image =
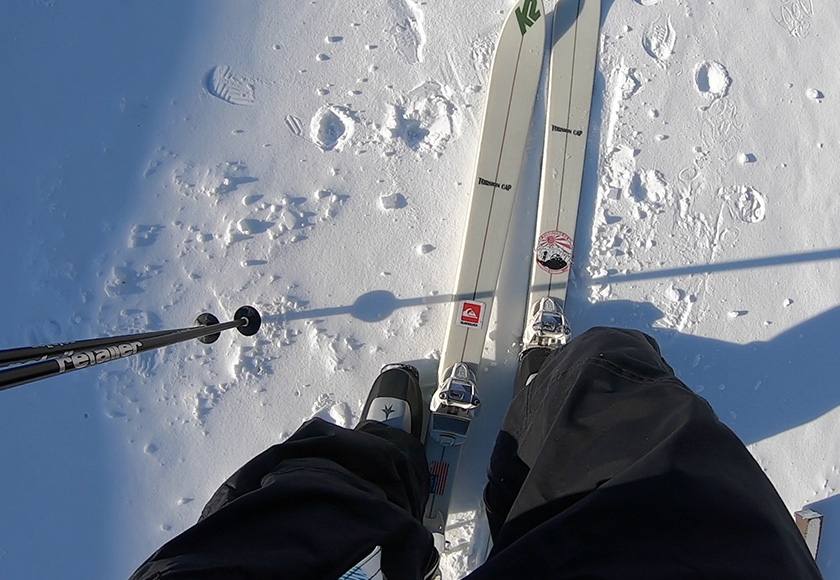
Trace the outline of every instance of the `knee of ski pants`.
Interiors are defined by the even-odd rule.
[[[663,357],[659,345],[655,339],[642,331],[612,327],[592,327],[575,338],[567,345],[558,349],[543,365],[541,374],[560,372],[564,373],[573,367],[577,367],[593,362],[602,362],[629,373],[648,378],[657,378],[665,376],[675,377],[674,370]]]
[[[379,487],[389,500],[403,506],[416,517],[421,519],[430,484],[430,477],[423,447],[417,439],[405,432],[374,421],[366,421],[360,424],[358,429],[348,429],[314,418],[306,422],[284,442],[271,447],[245,464],[224,483],[205,508],[204,517],[248,492],[270,485],[273,472],[282,469],[283,463],[291,459],[319,459],[332,462],[358,477]]]

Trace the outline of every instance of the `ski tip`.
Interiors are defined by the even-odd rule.
[[[510,10],[508,14],[508,21],[513,28],[514,22],[521,36],[524,37],[533,26],[539,23],[538,29],[545,30],[544,18],[545,8],[542,0],[519,0]]]

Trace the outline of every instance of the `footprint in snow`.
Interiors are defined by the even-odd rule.
[[[295,136],[299,137],[303,135],[303,127],[301,119],[297,117],[292,115],[285,116],[285,123],[290,132]]]
[[[731,215],[747,224],[757,223],[764,220],[766,212],[766,199],[761,193],[751,187],[743,186],[734,186],[730,187],[722,188],[720,193],[728,202]]]
[[[398,102],[391,105],[382,135],[395,152],[406,148],[420,155],[431,153],[437,158],[443,154],[449,142],[457,132],[460,125],[460,115],[454,104],[447,96],[452,90],[434,81],[428,81],[399,97]]]
[[[342,427],[350,427],[353,423],[353,414],[348,404],[345,402],[335,401],[335,395],[323,393],[318,398],[313,405],[312,410],[313,416]]]
[[[393,12],[396,23],[389,29],[394,50],[398,54],[409,64],[415,64],[423,61],[423,51],[426,41],[426,34],[423,23],[424,15],[419,5],[411,0],[390,0],[386,2]]]
[[[379,199],[379,204],[382,210],[392,210],[401,209],[407,206],[407,200],[401,193],[394,193],[381,196]]]
[[[698,64],[695,70],[695,84],[698,91],[703,96],[707,98],[720,98],[726,96],[730,87],[732,80],[725,66],[718,62],[714,61],[709,61]]]
[[[664,66],[665,62],[671,57],[674,52],[676,41],[676,33],[671,22],[670,17],[668,17],[665,23],[661,23],[661,18],[656,20],[647,30],[643,38],[643,47],[648,54],[660,64]]]
[[[237,105],[251,105],[255,102],[254,83],[252,80],[242,77],[238,77],[233,74],[229,66],[225,65],[219,65],[210,71],[207,78],[207,89],[210,94],[229,103]]]
[[[164,226],[160,225],[143,225],[139,224],[132,227],[129,243],[129,247],[134,248],[144,246],[150,246],[154,244],[164,229]]]
[[[809,88],[806,92],[806,96],[811,100],[820,103],[826,96],[819,90],[813,88]]]
[[[311,120],[310,129],[310,135],[313,142],[323,151],[342,150],[353,135],[355,124],[352,111],[344,107],[334,106],[323,106]]]

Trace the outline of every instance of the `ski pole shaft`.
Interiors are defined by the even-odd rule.
[[[31,361],[72,355],[75,351],[104,347],[132,340],[142,340],[178,332],[184,329],[178,329],[99,338],[76,341],[72,342],[10,349],[0,351],[0,367]]]
[[[222,331],[236,327],[242,335],[251,336],[259,330],[261,319],[257,310],[249,306],[243,306],[237,310],[232,321],[221,323],[213,315],[203,314],[197,320],[200,326],[156,333],[146,333],[135,335],[129,335],[100,340],[110,341],[93,348],[89,347],[82,350],[73,350],[72,354],[7,369],[0,370],[0,391],[38,380],[103,363],[193,339],[198,339],[206,343],[213,343]],[[70,347],[77,343],[69,343],[64,347]]]

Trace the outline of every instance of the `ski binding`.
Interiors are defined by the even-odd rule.
[[[571,330],[559,300],[553,297],[544,297],[532,304],[532,317],[524,332],[524,337],[525,348],[541,347],[554,348],[567,344],[571,336]]]
[[[444,380],[433,395],[430,405],[431,411],[429,434],[442,445],[448,447],[462,444],[465,440],[469,424],[481,401],[477,398],[476,376],[466,363],[460,362],[452,366],[446,374]]]

